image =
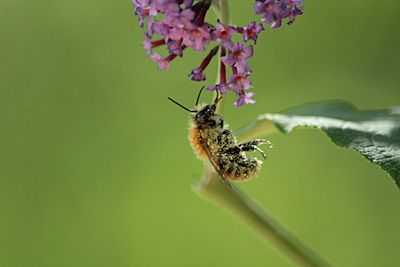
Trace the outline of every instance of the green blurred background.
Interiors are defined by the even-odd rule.
[[[201,85],[189,81],[186,74],[200,62],[201,55],[188,51],[183,59],[175,60],[169,72],[158,72],[141,47],[143,32],[138,26],[130,1],[58,1],[42,0],[36,1],[0,0],[0,267],[31,266],[35,267],[90,266],[255,266],[288,267],[292,265],[256,237],[254,233],[224,211],[200,199],[190,189],[202,174],[202,163],[194,157],[187,140],[187,114],[166,100],[168,95],[187,105],[191,105]],[[251,61],[257,104],[237,109],[232,106],[233,98],[228,97],[223,114],[234,130],[263,112],[274,112],[302,103],[327,99],[345,99],[365,110],[400,105],[400,33],[398,23],[400,1],[349,0],[344,1],[306,1],[305,12],[292,26],[264,32],[255,48],[255,56]],[[260,177],[238,185],[269,210],[297,236],[316,249],[336,266],[379,266],[390,267],[400,266],[400,193],[392,181],[379,167],[372,165],[354,152],[337,148],[322,132],[312,130],[298,130],[288,136],[277,134],[270,137],[276,148],[270,151]],[[233,22],[241,26],[256,18],[252,11],[252,1],[231,1]],[[209,70],[209,83],[214,81],[215,64]]]

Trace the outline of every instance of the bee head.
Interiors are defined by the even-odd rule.
[[[197,112],[194,119],[195,119],[196,123],[201,124],[205,123],[205,122],[209,121],[209,119],[214,113],[215,115],[216,106],[215,102],[214,104],[207,105]]]
[[[199,110],[193,110],[189,109],[181,104],[172,99],[172,98],[168,97],[168,99],[174,103],[187,111],[192,113],[196,113],[194,117],[195,122],[198,124],[203,124],[209,122],[210,117],[215,114],[216,108],[218,103],[222,98],[222,96],[219,96],[219,92],[217,89],[217,94],[213,104],[210,104],[205,106]],[[199,101],[202,90],[203,91],[204,87],[202,87],[197,97],[196,104],[195,106],[198,106]]]
[[[205,124],[210,125],[214,124],[215,126],[217,123],[213,121],[215,120],[210,118],[215,114],[218,102],[222,99],[222,96],[219,96],[219,93],[217,89],[217,94],[213,104],[210,104],[205,106],[197,112],[194,118],[196,124],[201,125]]]

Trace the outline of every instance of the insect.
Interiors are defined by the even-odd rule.
[[[196,104],[197,109],[191,110],[171,98],[168,99],[187,111],[194,114],[191,120],[189,130],[189,140],[196,155],[201,159],[205,161],[209,161],[216,171],[226,183],[229,180],[245,180],[251,178],[259,172],[262,162],[256,158],[246,156],[245,152],[256,151],[260,152],[263,158],[267,158],[265,154],[258,146],[262,144],[266,144],[272,147],[272,145],[269,141],[262,139],[257,139],[242,143],[238,143],[235,137],[225,124],[222,116],[216,113],[216,109],[218,102],[223,98],[219,96],[218,90],[214,103],[200,106],[198,104],[203,87],[200,91],[197,97]]]

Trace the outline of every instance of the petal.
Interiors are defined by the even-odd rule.
[[[251,45],[243,49],[243,52],[245,56],[243,57],[246,58],[253,56],[253,46]]]
[[[222,62],[226,65],[232,66],[235,62],[235,60],[233,56],[232,55],[232,54],[229,55],[221,58]]]

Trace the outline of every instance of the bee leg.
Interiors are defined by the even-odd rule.
[[[271,149],[273,146],[273,145],[270,141],[263,139],[254,139],[256,140],[252,140],[242,144],[240,145],[250,145],[257,146],[261,144],[267,144]]]
[[[264,142],[259,142],[259,138],[258,140],[255,140],[244,143],[237,146],[240,150],[241,151],[245,152],[248,151],[256,151],[260,152],[264,159],[266,159],[266,156],[263,150],[256,146],[259,144],[266,143]],[[261,140],[264,141],[266,140]]]
[[[254,149],[259,152],[260,152],[264,159],[268,158],[267,157],[263,150],[262,150],[258,147],[254,146]]]

